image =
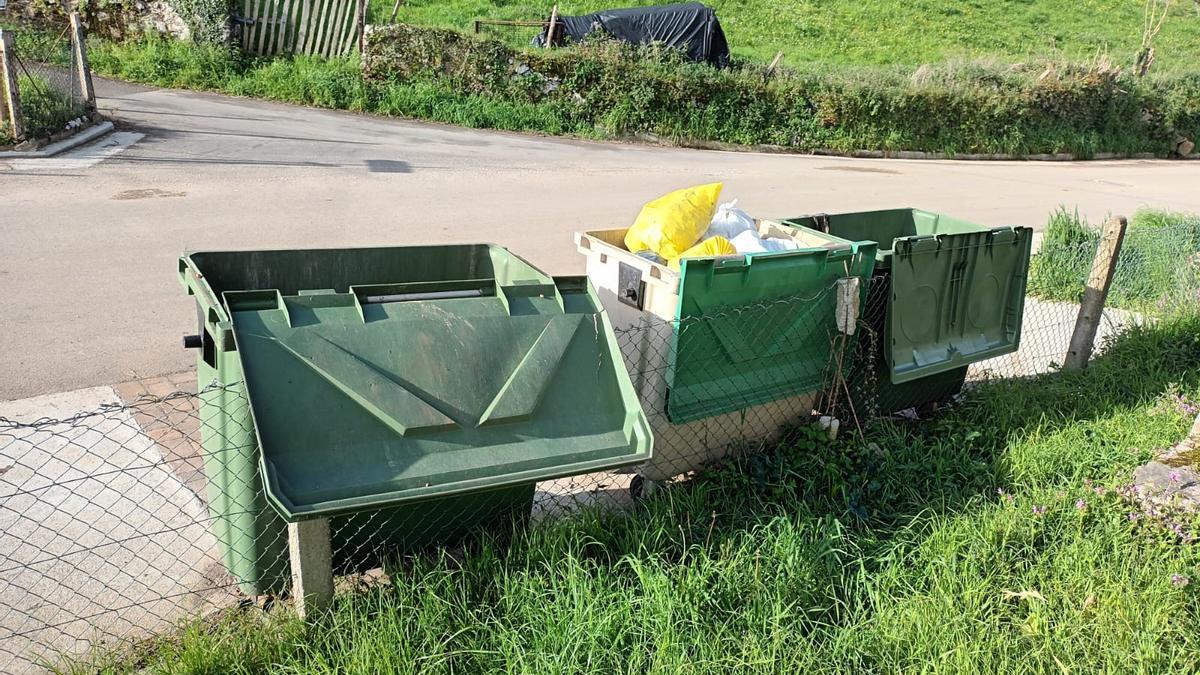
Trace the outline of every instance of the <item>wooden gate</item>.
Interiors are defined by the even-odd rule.
[[[358,48],[365,20],[366,0],[241,0],[241,44],[244,51],[265,56],[280,54],[307,54],[329,57],[346,55]]]

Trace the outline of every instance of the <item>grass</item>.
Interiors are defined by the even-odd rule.
[[[1175,306],[1200,303],[1200,216],[1189,214],[1144,209],[1136,212],[1129,221],[1107,305],[1118,308],[1154,312],[1169,310]],[[1098,229],[1075,213],[1060,209],[1049,219],[1040,253],[1032,260],[1029,290],[1031,295],[1051,300],[1077,302],[1083,291],[1100,234]]]
[[[499,101],[489,97],[464,95],[433,82],[364,82],[357,59],[326,59],[304,56],[286,59],[255,59],[217,48],[169,41],[149,41],[118,43],[98,42],[90,53],[94,71],[110,77],[168,87],[207,90],[297,104],[431,120],[469,127],[595,136],[597,132],[582,125],[566,123],[547,106]]]
[[[786,63],[889,64],[910,65],[985,57],[1011,62],[1042,58],[1084,60],[1109,51],[1117,63],[1131,63],[1140,45],[1143,21],[1142,2],[1127,0],[879,0],[864,2],[853,0],[755,0],[707,0],[716,10],[735,56],[766,63],[783,50]],[[510,19],[546,19],[554,2],[495,0],[408,0],[399,8],[398,21],[469,31],[475,18]],[[1200,55],[1200,5],[1184,0],[1175,2],[1156,42],[1156,68],[1168,69],[1194,64]],[[558,3],[562,14],[574,15],[611,7],[655,4],[647,0],[570,0]],[[391,14],[393,0],[372,0],[370,8],[371,21],[385,22]],[[491,29],[491,34],[525,42],[533,35],[529,30]]]
[[[1118,492],[1136,465],[1181,438],[1191,423],[1183,402],[1200,398],[1200,316],[1194,310],[1124,334],[1083,373],[1057,373],[1026,381],[984,384],[941,417],[924,423],[880,422],[861,440],[826,441],[804,429],[770,452],[741,459],[660,494],[629,515],[591,511],[518,534],[507,547],[485,542],[471,555],[418,558],[394,570],[389,586],[339,597],[331,614],[306,627],[283,610],[236,612],[213,624],[193,623],[128,660],[102,655],[97,665],[114,672],[211,673],[456,673],[1001,672],[1194,672],[1200,668],[1200,547],[1182,541],[1165,519],[1138,512]],[[1182,520],[1174,524],[1189,538],[1200,523]]]
[[[65,129],[68,122],[85,113],[84,107],[69,95],[53,87],[47,79],[37,76],[23,74],[18,77],[18,85],[26,138],[43,138]],[[8,124],[0,125],[0,147],[15,145],[17,140]]]
[[[56,88],[45,78],[29,75],[23,75],[18,78],[21,105],[25,126],[26,136],[32,138],[42,138],[65,129],[68,122],[84,114],[85,110],[83,105],[68,94]]]

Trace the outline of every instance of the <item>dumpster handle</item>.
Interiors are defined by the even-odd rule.
[[[420,301],[481,297],[485,294],[479,289],[469,290],[435,291],[362,296],[362,304],[377,304],[397,302]]]

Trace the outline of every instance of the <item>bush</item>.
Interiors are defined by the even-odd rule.
[[[920,67],[915,73],[898,67],[820,67],[783,71],[768,78],[762,66],[738,62],[726,71],[686,62],[674,50],[598,40],[560,50],[521,50],[447,30],[398,25],[378,29],[369,34],[363,72],[373,82],[423,82],[463,96],[485,96],[503,103],[546,106],[562,128],[591,129],[607,135],[654,134],[675,140],[778,145],[800,150],[835,149],[913,150],[1022,155],[1065,152],[1087,157],[1100,153],[1170,155],[1181,135],[1195,138],[1200,128],[1200,73],[1136,79],[1105,63],[1004,65],[987,62],[960,62]]]

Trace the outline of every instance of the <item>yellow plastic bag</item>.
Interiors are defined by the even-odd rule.
[[[684,258],[710,257],[737,254],[736,248],[727,238],[720,236],[714,236],[708,238],[685,251],[677,258],[670,260],[668,264],[669,268],[678,271],[680,267],[680,260]]]
[[[635,253],[649,249],[668,261],[677,258],[698,241],[709,227],[723,184],[718,182],[678,190],[658,198],[644,205],[634,224],[626,233],[624,241],[627,249]]]

